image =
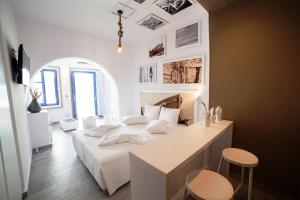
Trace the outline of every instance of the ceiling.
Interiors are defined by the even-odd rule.
[[[233,3],[238,0],[197,0],[206,10],[212,13],[217,11],[228,6],[232,3]]]
[[[207,12],[198,2],[194,0],[193,5],[174,15],[171,15],[158,7],[153,2],[156,0],[146,0],[144,3],[140,4],[132,0],[53,0],[12,0],[15,11],[18,16],[24,16],[31,19],[75,30],[92,34],[106,38],[113,39],[117,38],[117,32],[118,28],[117,23],[118,17],[112,13],[112,9],[119,1],[134,9],[136,12],[127,19],[123,19],[124,35],[124,41],[132,42],[152,38],[165,32],[179,23],[185,21],[194,20],[196,16]],[[153,13],[169,22],[169,24],[154,31],[148,29],[140,26],[136,23],[150,13]]]

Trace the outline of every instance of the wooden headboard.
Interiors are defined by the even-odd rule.
[[[180,107],[182,103],[182,96],[181,98],[180,94],[179,94],[169,97],[166,98],[154,104],[154,105],[158,105],[163,107],[172,108],[180,108]]]
[[[144,92],[146,93],[141,93],[140,99],[141,98],[140,104],[141,102],[141,113],[143,116],[144,110],[144,106],[149,104],[154,105],[158,105],[163,107],[172,108],[181,108],[180,112],[179,123],[190,125],[194,122],[195,116],[195,110],[194,112],[195,104],[195,96],[194,94],[186,93],[156,93]]]

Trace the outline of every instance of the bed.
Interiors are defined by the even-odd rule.
[[[129,157],[129,151],[139,147],[140,145],[137,144],[125,143],[107,146],[98,146],[99,138],[91,137],[84,135],[84,131],[89,131],[84,129],[74,132],[72,139],[74,148],[79,157],[90,172],[98,184],[103,190],[107,191],[109,195],[113,194],[117,189],[126,183],[130,180]],[[144,133],[147,124],[139,124],[137,125],[122,125],[118,128],[112,129],[108,132],[111,134],[125,133],[137,133],[135,134]],[[162,106],[173,107],[180,107],[184,99],[178,94],[169,94],[168,98],[163,97],[156,103]],[[168,134],[172,134],[175,130],[180,129],[186,127],[182,124],[179,124],[173,127],[169,127],[166,134],[151,134],[153,138],[144,145],[147,145],[153,141],[164,137]]]

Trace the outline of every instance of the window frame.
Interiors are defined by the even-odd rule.
[[[51,68],[45,68],[40,70],[41,80],[42,81],[35,81],[35,83],[38,83],[42,85],[42,88],[43,102],[40,103],[40,104],[42,108],[46,108],[61,107],[60,99],[59,86],[59,82],[58,84],[59,78],[59,69]],[[48,104],[46,98],[46,92],[45,81],[45,77],[44,72],[53,72],[54,74],[54,78],[55,92],[55,96],[56,102],[54,103]]]

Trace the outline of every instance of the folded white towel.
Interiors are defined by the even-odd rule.
[[[106,135],[107,131],[109,131],[111,129],[119,127],[121,125],[117,124],[119,125],[101,125],[92,129],[87,130],[83,133],[88,136],[101,138],[102,136]]]
[[[127,133],[125,134],[118,134],[106,135],[101,138],[98,143],[99,146],[104,146],[123,143],[129,142],[128,143],[136,144],[140,144],[141,145],[146,143],[146,141],[153,139],[153,135],[152,137],[151,135],[146,133],[140,134],[131,133]]]

